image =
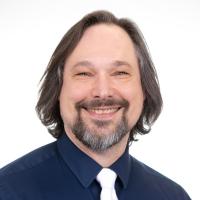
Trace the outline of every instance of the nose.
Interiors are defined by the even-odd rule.
[[[94,85],[92,90],[92,94],[93,98],[100,98],[104,99],[105,98],[109,98],[113,97],[113,88],[111,79],[108,75],[102,74],[96,77]]]

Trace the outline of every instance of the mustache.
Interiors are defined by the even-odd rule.
[[[109,106],[114,106],[125,107],[127,109],[129,106],[129,102],[127,100],[123,99],[112,99],[108,98],[110,99],[94,99],[89,101],[87,100],[82,100],[76,103],[75,106],[77,110],[80,110],[81,108],[90,109],[98,107]]]

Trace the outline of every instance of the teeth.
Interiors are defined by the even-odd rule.
[[[104,114],[113,113],[117,111],[119,109],[117,108],[109,108],[105,109],[91,109],[88,111],[93,112],[97,114]]]

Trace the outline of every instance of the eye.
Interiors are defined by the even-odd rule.
[[[75,75],[75,76],[82,77],[86,77],[89,76],[87,77],[92,76],[92,74],[88,72],[81,72],[76,74]]]
[[[125,76],[129,75],[129,73],[125,71],[117,71],[112,74],[115,76]]]

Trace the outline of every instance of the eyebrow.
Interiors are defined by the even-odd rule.
[[[118,60],[117,60],[113,62],[112,65],[117,67],[120,66],[126,66],[131,67],[131,64],[127,63],[129,62]]]
[[[86,60],[78,62],[71,67],[73,68],[79,67],[82,66],[91,67],[94,65],[92,63]]]
[[[72,68],[81,67],[79,66],[86,67],[94,67],[94,64],[92,62],[85,60],[78,62],[72,66]],[[125,66],[131,67],[131,63],[130,65],[128,62],[120,60],[116,60],[112,62],[111,65],[112,66],[116,67]]]

